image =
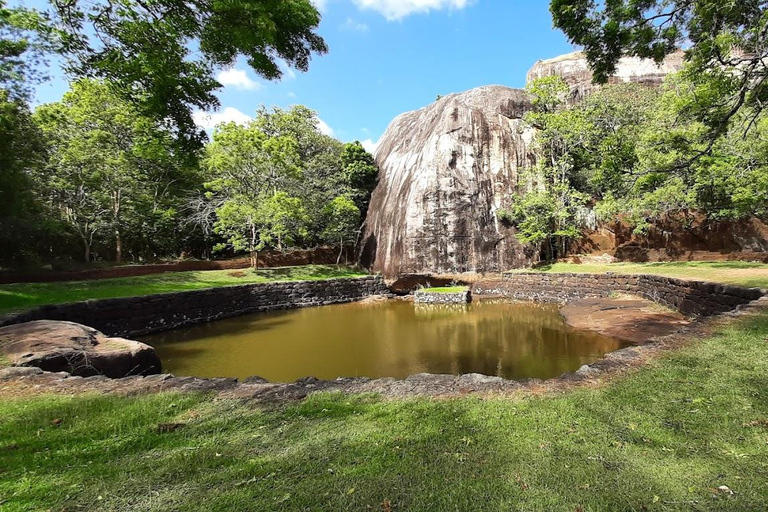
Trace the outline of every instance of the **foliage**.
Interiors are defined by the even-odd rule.
[[[619,58],[624,55],[652,58],[658,62],[683,44],[689,44],[685,57],[689,64],[687,72],[689,79],[702,85],[704,94],[698,95],[686,107],[690,115],[706,127],[702,140],[711,144],[728,131],[736,115],[744,110],[753,116],[759,116],[768,97],[768,64],[765,60],[768,44],[765,32],[768,16],[764,2],[757,0],[729,1],[715,0],[619,0],[604,2],[589,0],[551,0],[550,8],[555,26],[563,30],[571,42],[583,47],[598,82],[605,83],[615,70]]]
[[[205,139],[192,120],[192,108],[207,110],[220,106],[214,93],[222,87],[215,77],[217,70],[233,65],[241,55],[251,68],[266,79],[278,79],[282,76],[281,62],[303,71],[307,70],[312,53],[325,53],[328,47],[316,31],[321,18],[311,0],[237,0],[226,2],[163,0],[99,0],[86,2],[76,0],[68,2],[52,2],[51,10],[43,12],[20,8],[0,8],[0,70],[8,70],[17,84],[32,66],[24,65],[23,57],[37,49],[56,54],[64,60],[66,71],[72,76],[104,79],[115,85],[115,89],[143,115],[172,126],[174,133],[193,148]],[[46,41],[47,45],[33,44],[38,40]]]
[[[606,85],[578,104],[568,107],[560,100],[567,89],[558,77],[534,81],[530,86],[536,109],[525,118],[537,128],[536,145],[539,161],[538,172],[526,178],[533,195],[514,200],[511,207],[501,212],[501,217],[518,227],[518,236],[523,242],[537,245],[551,243],[551,239],[576,237],[590,215],[585,207],[590,206],[599,221],[623,220],[641,232],[662,219],[678,219],[684,225],[695,210],[713,219],[739,219],[753,216],[768,217],[768,126],[762,117],[752,119],[746,111],[738,112],[728,130],[712,142],[707,125],[690,112],[690,106],[703,96],[723,94],[714,84],[707,85],[692,77],[689,67],[680,73],[669,77],[661,91],[637,84]],[[555,255],[550,251],[545,251],[547,258]]]
[[[94,239],[108,244],[117,262],[121,261],[127,238],[129,250],[145,256],[153,253],[154,243],[162,243],[163,234],[172,233],[176,225],[175,198],[187,188],[196,186],[196,176],[184,167],[185,159],[176,152],[173,135],[120,98],[103,82],[84,80],[75,83],[61,102],[40,106],[35,113],[35,120],[46,137],[49,154],[41,181],[45,198],[60,218],[81,240],[86,261],[90,260]]]
[[[361,212],[366,212],[371,194],[376,185],[378,177],[378,168],[375,163],[373,156],[367,152],[359,141],[355,141],[345,145],[341,156],[341,160],[343,167],[343,176],[346,193],[351,197]]]
[[[360,204],[367,205],[377,172],[373,159],[358,142],[345,145],[319,131],[316,113],[302,106],[295,106],[288,110],[260,108],[254,120],[244,126],[231,123],[218,127],[214,133],[213,140],[206,148],[204,164],[212,179],[207,185],[210,191],[209,201],[216,204],[215,231],[225,237],[227,242],[218,246],[218,250],[250,251],[256,265],[259,251],[268,248],[282,249],[286,246],[304,246],[327,242],[343,244],[352,240],[361,222]]]
[[[577,111],[564,108],[565,94],[569,89],[560,77],[546,77],[532,82],[528,88],[533,98],[534,109],[525,119],[538,128],[536,144],[540,164],[527,172],[523,177],[526,182],[523,192],[511,200],[510,206],[499,211],[499,217],[516,228],[516,236],[522,243],[541,248],[546,259],[551,259],[566,252],[568,241],[578,236],[580,212],[584,209],[588,196],[576,188],[583,181],[579,179],[578,155],[583,149],[590,126]]]
[[[586,197],[574,189],[565,184],[558,184],[550,186],[545,185],[546,190],[534,190],[526,193],[513,201],[511,207],[500,211],[499,216],[502,220],[510,223],[517,229],[516,236],[522,243],[540,247],[543,251],[545,259],[553,259],[559,254],[564,254],[567,250],[567,242],[579,236],[579,214],[586,201]]]
[[[41,186],[41,181],[37,171],[45,161],[47,149],[43,135],[33,121],[32,116],[22,99],[11,99],[8,91],[0,90],[0,262],[7,264],[21,264],[36,260],[38,254],[47,251],[56,227],[48,223],[44,205],[38,193]]]
[[[115,84],[94,80],[79,80],[60,102],[39,106],[32,116],[23,100],[10,98],[8,93],[0,92],[0,242],[0,262],[13,265],[55,262],[65,263],[74,256],[87,262],[107,259],[140,261],[187,255],[210,257],[214,248],[228,254],[244,251],[255,253],[265,248],[312,247],[322,243],[351,242],[362,220],[357,203],[367,205],[377,172],[372,157],[357,143],[346,145],[320,132],[316,113],[300,105],[287,110],[261,108],[248,126],[220,125],[202,155],[191,154],[164,123],[158,123],[114,91]],[[333,201],[343,195],[348,202]]]
[[[289,198],[284,191],[291,180],[299,177],[301,173],[297,139],[285,135],[269,136],[260,128],[258,120],[243,126],[232,123],[224,124],[217,128],[212,141],[206,148],[204,163],[214,179],[206,186],[222,198],[221,205],[217,210],[216,232],[224,236],[231,247],[236,251],[246,250],[251,253],[253,267],[258,266],[258,252],[276,243],[281,248],[280,237],[285,235],[288,226],[300,223],[303,217],[302,210],[294,198]],[[290,215],[298,215],[291,219]]]
[[[337,262],[338,264],[346,244],[355,238],[359,230],[361,222],[360,210],[350,198],[342,195],[335,198],[324,207],[323,215],[326,220],[326,227],[323,234],[327,241],[333,244],[338,242],[340,250]]]
[[[57,40],[55,32],[49,27],[49,18],[43,13],[23,7],[8,8],[4,0],[0,0],[0,88],[14,100],[28,99],[31,94],[31,87],[46,79],[46,74],[43,69],[46,63],[45,56],[48,52],[52,51]]]

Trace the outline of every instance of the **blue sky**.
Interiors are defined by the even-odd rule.
[[[280,82],[269,82],[260,78],[243,63],[223,72],[219,80],[226,85],[219,94],[221,109],[207,117],[204,112],[196,115],[200,123],[209,126],[219,120],[243,120],[252,115],[260,104],[284,107],[299,103],[314,109],[324,124],[322,128],[343,141],[362,140],[371,148],[397,114],[430,104],[437,95],[462,91],[487,84],[499,84],[515,87],[524,86],[526,72],[536,60],[554,56],[574,50],[561,33],[553,28],[546,0],[315,0],[323,15],[320,32],[329,46],[329,54],[314,57],[308,72],[288,71]],[[59,76],[38,88],[36,103],[57,101],[66,90],[66,81]],[[39,2],[34,0],[25,2],[31,6]]]

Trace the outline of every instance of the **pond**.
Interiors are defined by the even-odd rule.
[[[554,377],[574,371],[627,344],[593,332],[574,329],[565,324],[556,305],[489,300],[476,301],[466,306],[415,305],[403,300],[364,302],[252,314],[143,337],[142,341],[154,347],[162,361],[164,370],[178,376],[237,377],[259,376],[274,382],[290,382],[308,375],[330,380],[341,376],[388,377],[402,378],[422,372],[458,374],[477,373],[513,379]]]

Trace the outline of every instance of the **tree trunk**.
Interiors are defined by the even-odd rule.
[[[251,228],[251,252],[250,256],[251,262],[251,266],[254,270],[258,270],[258,252],[256,249],[256,228],[254,224]]]
[[[122,242],[120,232],[119,230],[115,230],[116,253],[115,254],[115,262],[119,264],[122,262]]]
[[[340,261],[343,251],[344,247],[343,242],[343,238],[344,237],[340,238],[340,251],[338,255],[336,264],[339,265]]]
[[[90,262],[91,258],[91,249],[90,245],[87,240],[83,239],[84,247],[84,254],[85,260],[86,262]]]

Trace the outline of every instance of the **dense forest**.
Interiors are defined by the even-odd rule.
[[[143,261],[182,256],[207,257],[249,251],[255,263],[258,251],[268,248],[313,247],[322,244],[342,245],[353,243],[378,174],[371,155],[358,143],[344,144],[318,131],[316,113],[302,106],[260,111],[248,125],[222,124],[208,135],[193,123],[192,111],[218,108],[216,72],[242,58],[264,79],[278,79],[284,71],[279,64],[306,71],[312,55],[327,52],[325,41],[315,32],[321,17],[310,0],[212,3],[152,2],[88,2],[51,3],[48,10],[9,6],[0,0],[0,263],[9,267],[71,261]],[[30,108],[34,87],[48,79],[51,59],[55,59],[70,79],[70,89],[59,102]]]
[[[53,3],[48,11],[8,6],[0,0],[0,263],[7,265],[41,264],[63,260],[145,261],[164,257],[250,254],[255,263],[261,249],[354,243],[378,174],[372,158],[359,143],[344,144],[319,132],[315,114],[307,108],[261,110],[250,124],[219,126],[210,137],[193,124],[191,109],[217,108],[215,72],[242,58],[262,77],[275,80],[282,74],[278,59],[299,70],[307,70],[312,55],[328,51],[317,31],[321,16],[310,0],[237,0],[226,3],[123,0],[117,10],[110,1]],[[562,254],[584,226],[585,219],[621,219],[641,231],[662,218],[678,218],[683,228],[694,213],[713,220],[768,216],[768,129],[763,109],[768,99],[768,20],[764,2],[620,0],[606,3],[589,0],[551,0],[554,25],[585,52],[598,82],[607,82],[622,55],[660,60],[685,45],[686,66],[657,90],[635,85],[607,85],[578,105],[569,103],[568,86],[556,78],[540,79],[529,86],[535,108],[526,118],[536,129],[537,168],[532,169],[500,218],[516,227],[521,241],[540,247],[549,258]],[[58,102],[30,109],[32,87],[46,79],[46,60],[56,58],[71,79],[71,90]]]
[[[360,226],[378,173],[372,158],[359,143],[343,143],[319,132],[315,113],[300,105],[287,110],[262,108],[248,125],[222,124],[213,131],[212,140],[193,153],[180,147],[172,132],[114,93],[104,81],[83,79],[75,82],[60,102],[41,105],[31,112],[22,101],[2,96],[1,152],[4,156],[2,182],[0,254],[4,263],[18,265],[73,259],[77,260],[144,261],[184,255],[203,257],[249,251],[255,257],[260,249],[352,244]]]

